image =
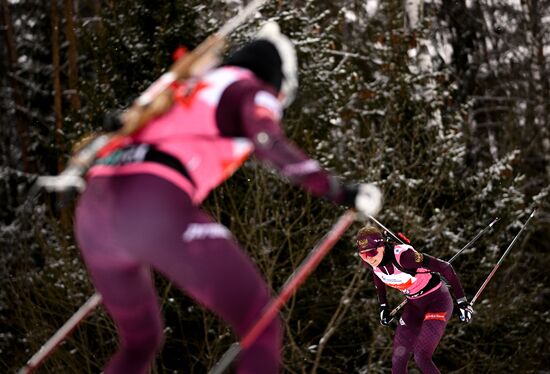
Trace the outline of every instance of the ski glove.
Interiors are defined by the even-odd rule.
[[[393,318],[390,314],[392,313],[387,305],[388,304],[380,304],[380,323],[385,326],[389,326],[393,319]]]
[[[464,297],[458,301],[459,314],[459,317],[462,322],[469,323],[471,320],[474,312],[473,308]]]
[[[355,199],[355,208],[366,217],[375,216],[380,210],[382,206],[382,193],[379,188],[374,185],[369,183],[370,184],[361,184],[358,186],[357,193]]]

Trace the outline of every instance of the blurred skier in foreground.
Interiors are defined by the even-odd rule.
[[[468,323],[472,319],[473,310],[466,298],[459,279],[450,263],[416,251],[411,245],[401,244],[394,244],[385,240],[379,229],[373,226],[365,226],[357,233],[356,242],[359,255],[364,262],[372,267],[374,281],[380,305],[380,323],[388,326],[393,319],[387,300],[386,285],[398,289],[408,298],[397,327],[393,342],[392,373],[397,374],[408,373],[407,367],[411,354],[419,368],[426,374],[440,373],[432,359],[433,354],[442,337],[453,312],[453,301],[447,287],[442,284],[440,273],[450,285],[454,296],[458,304],[461,321]]]
[[[231,54],[223,64],[198,79],[180,82],[172,87],[175,103],[168,111],[125,140],[119,148],[100,158],[87,174],[88,184],[78,203],[75,228],[78,242],[93,283],[103,298],[105,307],[115,321],[120,337],[119,349],[105,368],[105,373],[146,373],[163,342],[163,323],[151,272],[155,270],[167,277],[183,291],[231,325],[238,336],[244,335],[258,318],[271,296],[259,271],[240,248],[227,228],[216,222],[198,207],[210,191],[219,185],[244,163],[251,154],[277,168],[281,173],[313,194],[330,200],[337,204],[354,207],[366,216],[376,214],[381,208],[381,192],[373,184],[343,185],[285,138],[280,126],[283,108],[292,101],[297,85],[297,64],[295,50],[289,39],[281,34],[277,24],[269,23],[259,31],[256,39]],[[269,325],[250,348],[242,352],[236,370],[240,373],[275,373],[280,370],[282,335],[279,319]]]

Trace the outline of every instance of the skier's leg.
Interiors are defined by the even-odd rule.
[[[104,374],[147,373],[153,360],[163,341],[163,325],[155,291],[149,270],[145,267],[141,266],[126,267],[125,269],[115,269],[89,265],[89,270],[95,287],[102,296],[103,303],[116,325],[120,338],[118,350],[105,367]]]
[[[113,240],[115,236],[112,232],[112,212],[109,206],[109,194],[95,182],[91,182],[80,200],[76,213],[75,230],[80,249],[95,287],[102,296],[102,302],[111,316],[119,332],[120,340],[117,352],[105,368],[106,374],[146,373],[162,343],[162,321],[156,294],[148,267],[141,264],[126,254]]]
[[[439,374],[440,372],[434,363],[432,357],[444,333],[446,326],[452,315],[453,306],[451,297],[446,287],[442,287],[440,291],[435,291],[438,293],[429,306],[425,314],[421,329],[415,344],[414,351],[414,358],[416,363],[423,373],[428,374]]]
[[[437,368],[432,359],[433,354],[445,330],[446,322],[442,321],[433,320],[424,322],[414,350],[414,359],[419,368],[421,369],[424,374],[439,374],[440,372]]]
[[[235,329],[237,336],[243,336],[261,316],[261,312],[270,300],[270,296],[264,281],[253,264],[232,239],[229,232],[224,226],[214,223],[204,214],[196,212],[190,224],[183,227],[185,231],[179,235],[180,243],[169,245],[165,243],[162,255],[150,259],[156,269],[165,274],[194,299],[227,321]],[[282,334],[280,322],[278,318],[271,323],[250,347],[242,352],[238,365],[238,373],[275,373],[279,371]],[[194,237],[193,232],[202,232],[206,237]]]
[[[412,354],[416,338],[420,328],[421,320],[418,315],[419,311],[410,303],[405,306],[401,317],[398,322],[398,326],[395,333],[393,344],[392,367],[392,374],[404,374],[408,372],[408,362]]]
[[[186,194],[169,183],[157,178],[143,176],[132,185],[141,186],[139,190],[126,188],[119,201],[121,211],[126,212],[116,219],[116,232],[125,248],[131,249],[131,255],[142,263],[150,264],[157,270],[166,276],[197,301],[221,317],[231,325],[239,336],[243,336],[260,316],[263,309],[270,300],[270,294],[264,280],[253,263],[238,246],[230,233],[223,225],[216,223],[194,205]],[[282,330],[280,321],[277,317],[264,331],[252,345],[240,354],[238,373],[275,373],[279,371],[281,356],[280,349],[282,338]]]

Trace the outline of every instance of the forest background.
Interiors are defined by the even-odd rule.
[[[279,1],[269,2],[260,13],[230,36],[230,48],[250,38],[263,20],[275,19],[296,44],[300,63],[298,98],[285,114],[284,127],[289,137],[331,170],[357,182],[376,182],[385,193],[385,206],[378,219],[393,230],[405,232],[417,249],[447,260],[497,216],[500,222],[453,263],[471,298],[534,208],[539,210],[477,303],[473,323],[466,325],[453,318],[434,358],[444,373],[550,373],[550,255],[550,125],[550,0],[537,0],[329,1]],[[105,113],[124,108],[172,63],[172,53],[180,44],[192,49],[240,9],[240,1],[66,0],[0,0],[2,44],[0,50],[0,372],[14,373],[94,292],[74,243],[71,206],[59,209],[57,195],[43,195],[36,201],[28,201],[28,190],[38,175],[56,174],[65,166],[73,145],[87,133],[101,129]],[[352,238],[362,223],[355,223],[281,312],[285,326],[284,366],[287,373],[390,373],[392,329],[379,325],[377,302],[370,274],[356,257]],[[344,210],[309,196],[252,160],[206,200],[205,209],[227,226],[254,260],[275,293]],[[166,342],[152,373],[205,373],[236,338],[227,326],[158,276],[156,280],[166,322]],[[45,363],[39,373],[98,373],[117,345],[116,332],[107,314],[99,307]],[[402,299],[394,292],[389,292],[393,307]]]

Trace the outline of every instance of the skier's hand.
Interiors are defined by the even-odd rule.
[[[391,312],[387,304],[380,304],[380,323],[385,326],[389,326],[393,319],[393,318],[390,314]]]
[[[458,302],[459,314],[459,318],[462,322],[469,323],[471,320],[473,316],[474,311],[472,306],[471,306],[466,299],[462,299],[462,300]]]
[[[103,119],[103,126],[105,130],[111,132],[115,132],[121,130],[123,127],[123,123],[121,119],[122,115],[122,111],[120,110],[113,110],[113,111],[106,113]]]
[[[366,217],[375,216],[380,210],[382,206],[382,193],[379,188],[374,185],[369,183],[370,184],[360,184],[357,190],[357,194],[355,198],[355,208]]]
[[[84,190],[86,185],[85,180],[81,176],[73,174],[65,173],[55,176],[39,176],[33,188],[43,188],[49,192],[55,192],[62,193],[68,191],[76,191],[80,192]]]

